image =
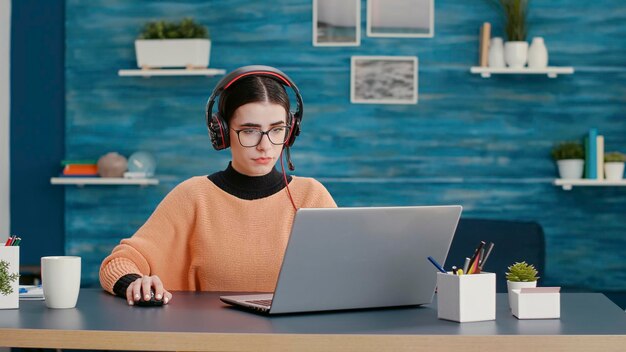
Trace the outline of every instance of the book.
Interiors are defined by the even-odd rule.
[[[98,168],[96,164],[66,164],[63,170],[63,175],[98,175]]]
[[[61,161],[61,165],[63,166],[71,164],[79,164],[83,165],[88,164],[97,164],[97,160],[87,159],[80,160],[76,159],[78,160],[63,160]]]
[[[484,67],[488,67],[488,56],[489,46],[491,34],[491,24],[488,22],[484,22],[480,29],[479,42],[479,66]]]
[[[596,138],[597,156],[596,161],[597,159],[597,179],[602,181],[605,177],[604,176],[604,136],[599,134]]]
[[[585,139],[585,178],[590,179],[597,179],[597,138],[598,132],[596,128],[590,128]]]
[[[19,285],[19,300],[44,300],[43,290],[41,285]]]

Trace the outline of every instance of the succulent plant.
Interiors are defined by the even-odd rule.
[[[164,20],[148,22],[144,27],[138,39],[179,39],[202,38],[200,39],[210,38],[208,30],[205,26],[195,23],[192,18],[185,18],[180,23],[165,21]]]
[[[9,274],[8,267],[9,269],[9,262],[2,260],[0,260],[0,294],[5,295],[5,296],[13,293],[13,289],[11,283],[20,278],[18,273]]]
[[[508,272],[506,273],[506,277],[508,281],[519,282],[531,282],[536,281],[539,277],[537,276],[538,272],[533,265],[529,265],[524,261],[522,262],[518,262],[508,267]]]
[[[567,141],[569,142],[562,142],[555,146],[551,151],[551,155],[554,160],[575,159],[584,159],[584,150],[581,142]]]
[[[610,153],[606,153],[604,159],[605,162],[625,162],[626,160],[626,155],[622,153],[618,152],[608,152]]]

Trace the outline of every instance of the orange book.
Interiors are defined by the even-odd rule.
[[[64,167],[63,174],[66,175],[95,175],[99,172],[96,164],[69,164]]]

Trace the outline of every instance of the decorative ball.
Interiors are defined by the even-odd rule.
[[[144,172],[146,175],[146,177],[150,177],[154,176],[155,171],[156,167],[156,161],[153,155],[147,152],[140,151],[134,153],[129,157],[128,162],[128,172]]]
[[[101,177],[123,177],[124,172],[127,170],[127,159],[123,156],[115,152],[110,152],[100,157],[97,163],[98,172]]]

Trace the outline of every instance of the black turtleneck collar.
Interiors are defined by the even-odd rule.
[[[261,176],[250,176],[244,175],[236,171],[230,162],[228,166],[224,171],[217,172],[208,176],[208,179],[224,191],[232,195],[242,199],[249,200],[264,198],[272,195],[282,190],[285,186],[283,175],[274,168],[268,174]],[[291,181],[291,176],[287,175],[287,182]]]

